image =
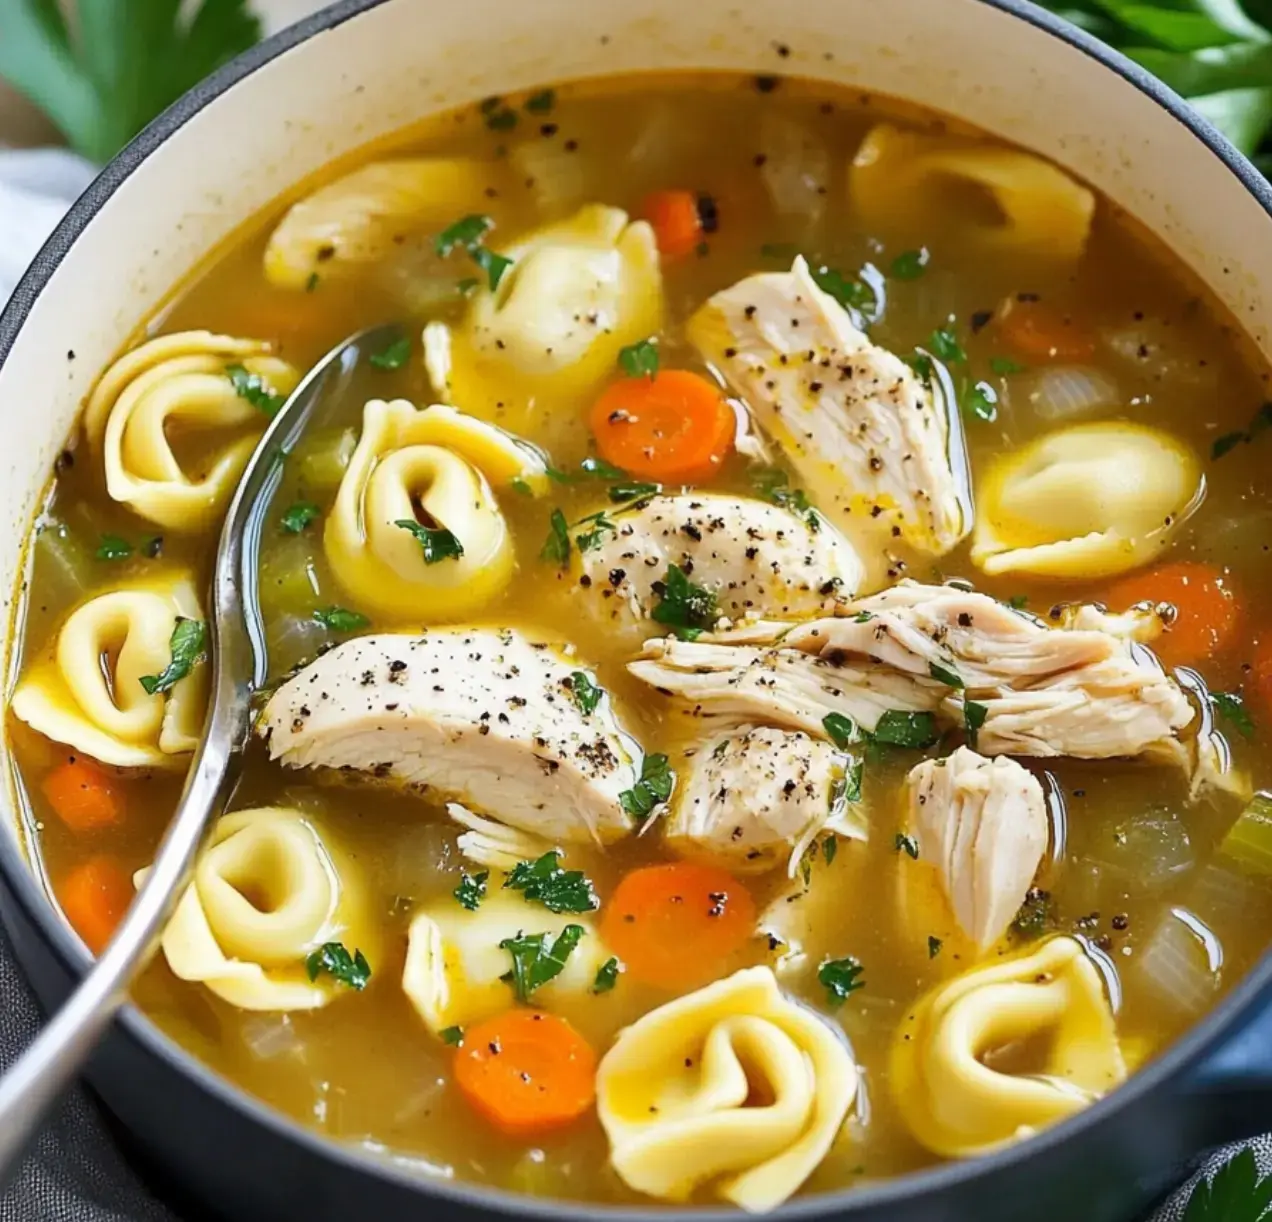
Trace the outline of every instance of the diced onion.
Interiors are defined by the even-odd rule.
[[[1187,909],[1172,909],[1162,919],[1139,956],[1135,969],[1143,985],[1164,1008],[1191,1018],[1198,1017],[1213,1006],[1219,982],[1218,968],[1204,934],[1209,932]]]
[[[1101,370],[1085,366],[1069,365],[1056,365],[1029,371],[1013,378],[1007,384],[1007,401],[1014,410],[1032,410],[1041,419],[1052,424],[1069,422],[1090,418],[1121,402],[1120,390],[1114,379]]]
[[[270,1012],[257,1014],[243,1022],[240,1028],[240,1035],[252,1056],[261,1061],[275,1061],[281,1057],[289,1056],[304,1060],[304,1044],[296,1029],[291,1015]]]

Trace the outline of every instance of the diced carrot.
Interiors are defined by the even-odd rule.
[[[1217,568],[1198,562],[1175,562],[1123,578],[1098,596],[1115,612],[1142,602],[1167,604],[1174,609],[1174,617],[1164,633],[1151,647],[1167,666],[1193,666],[1209,661],[1225,649],[1232,640],[1240,617],[1240,605],[1232,586]]]
[[[639,210],[639,215],[649,221],[654,231],[659,251],[662,257],[670,259],[682,257],[694,251],[702,239],[704,228],[698,196],[690,190],[659,190],[646,197]]]
[[[735,415],[717,387],[701,376],[684,370],[668,370],[649,377],[624,377],[610,384],[592,408],[590,424],[602,457],[633,475],[662,482],[697,482],[712,478],[732,448],[735,431]]]
[[[595,1099],[596,1056],[590,1045],[564,1018],[540,1011],[520,1009],[509,1011],[466,1029],[454,1061],[454,1080],[470,1104],[491,1123],[507,1133],[520,1137],[552,1130],[568,1124],[590,1109]]]
[[[606,945],[623,961],[632,979],[669,988],[691,988],[717,977],[755,931],[756,908],[748,889],[725,870],[705,864],[680,862],[639,868],[624,877],[603,910],[601,932]]]
[[[996,321],[998,334],[1013,352],[1035,362],[1058,361],[1073,361],[1089,359],[1095,354],[1096,338],[1093,332],[1069,315],[1044,302],[1025,296],[1008,297],[999,308]]]
[[[94,954],[101,954],[131,903],[134,892],[130,876],[116,857],[104,854],[95,856],[77,866],[53,888],[66,918]]]
[[[46,775],[41,785],[41,790],[56,814],[67,826],[77,831],[92,831],[122,823],[126,808],[124,794],[116,779],[101,766],[89,758],[72,755]]]
[[[1272,633],[1261,637],[1255,646],[1250,662],[1250,670],[1243,685],[1254,697],[1265,721],[1272,722]]]

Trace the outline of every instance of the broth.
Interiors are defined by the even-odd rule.
[[[1077,365],[1118,388],[1093,417],[1164,428],[1198,454],[1206,474],[1204,501],[1174,536],[1162,561],[1209,564],[1235,598],[1239,626],[1193,663],[1214,693],[1242,693],[1246,703],[1215,706],[1235,766],[1256,788],[1268,783],[1266,711],[1258,691],[1259,606],[1272,587],[1267,537],[1272,504],[1256,474],[1261,442],[1215,442],[1251,430],[1268,380],[1213,302],[1153,239],[1100,199],[1082,258],[1055,262],[989,255],[963,241],[967,226],[1003,221],[991,194],[956,177],[923,186],[938,195],[937,223],[887,236],[867,231],[845,204],[845,170],[869,130],[882,121],[943,133],[946,121],[815,82],[699,75],[587,82],[433,117],[394,142],[391,155],[491,157],[502,167],[491,242],[561,220],[592,199],[639,214],[650,191],[684,186],[713,199],[720,221],[686,257],[665,261],[660,366],[709,373],[684,324],[709,296],[758,271],[785,272],[795,251],[875,285],[870,341],[899,354],[930,347],[933,330],[949,327],[966,359],[951,357],[975,490],[994,460],[1063,425],[1036,380],[1047,367]],[[339,785],[273,764],[256,744],[230,809],[288,805],[315,815],[365,882],[382,930],[370,987],[319,1009],[282,1014],[239,1009],[199,984],[179,981],[161,956],[134,990],[138,1003],[162,1029],[230,1080],[328,1137],[367,1144],[433,1173],[586,1201],[645,1201],[610,1166],[606,1137],[594,1111],[559,1131],[519,1138],[499,1132],[469,1107],[452,1079],[453,1049],[432,1036],[399,986],[413,914],[450,896],[466,867],[442,805],[389,789]],[[1263,952],[1268,897],[1258,876],[1215,885],[1216,852],[1243,808],[1239,796],[1192,800],[1184,771],[1150,762],[1053,758],[1028,761],[1047,792],[1051,842],[1036,883],[1050,898],[1046,930],[1078,934],[1111,986],[1121,1050],[1132,1068],[1168,1045],[1198,1016],[1197,1001],[1136,966],[1173,908],[1191,914],[1221,947],[1222,967],[1200,984],[1208,1005]],[[871,836],[807,858],[827,919],[810,934],[803,966],[781,977],[784,989],[843,1027],[863,1075],[853,1115],[801,1191],[828,1191],[922,1167],[937,1158],[916,1140],[892,1101],[889,1050],[914,1000],[971,965],[976,955],[951,918],[911,928],[897,905],[898,871],[913,866],[902,835],[904,778],[926,752],[876,746],[866,751],[862,798]],[[404,236],[389,260],[315,278],[300,292],[271,285],[261,263],[282,206],[254,220],[148,323],[149,336],[199,329],[270,340],[276,354],[302,371],[351,331],[388,319],[457,321],[467,305],[453,283],[473,270],[462,256],[438,257],[431,224]],[[185,568],[207,582],[216,529],[186,534],[149,523],[109,496],[89,447],[71,444],[38,527],[20,642],[23,674],[42,657],[69,611],[89,595]],[[499,496],[518,557],[512,582],[465,621],[510,628],[574,645],[646,751],[667,753],[678,766],[702,727],[625,670],[634,647],[602,619],[584,616],[567,572],[537,558],[558,509],[571,524],[595,509],[606,485],[579,478],[537,497]],[[314,610],[350,604],[324,553],[321,524],[292,533],[277,524],[289,506],[330,507],[335,485],[322,471],[352,445],[367,398],[437,402],[416,343],[402,368],[360,368],[334,419],[286,460],[262,556],[262,599],[275,673],[281,676],[341,635],[313,621]],[[8,731],[22,795],[53,896],[64,899],[67,876],[95,857],[129,873],[146,866],[180,790],[180,772],[153,768],[114,776],[128,818],[103,828],[68,827],[43,790],[68,751],[10,715]],[[1101,598],[1116,580],[985,574],[965,541],[938,558],[897,542],[881,582],[959,580],[1044,617],[1060,604]],[[595,392],[571,398],[510,384],[499,404],[457,404],[535,442],[561,471],[574,471],[593,449],[585,418]],[[993,317],[1004,298],[1028,305],[1037,297],[1096,335],[1116,337],[1073,362],[1022,359]],[[623,977],[616,989],[553,1001],[597,1051],[673,993]],[[671,857],[656,831],[606,847],[566,846],[569,867],[586,871],[603,901],[630,870]],[[1040,1073],[1052,1044],[1044,1033],[985,1054],[1000,1072]],[[757,496],[756,463],[733,451],[710,482],[712,493]],[[854,957],[866,983],[837,1006],[817,976],[821,962]],[[761,911],[790,885],[781,869],[745,879]],[[713,974],[774,960],[768,942],[756,936]],[[209,436],[195,430],[178,438],[178,457],[196,468]],[[104,535],[126,541],[129,556],[97,560]],[[1000,956],[1028,945],[1028,921],[998,945]],[[772,192],[790,194],[782,216]]]

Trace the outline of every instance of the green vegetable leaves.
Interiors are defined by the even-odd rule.
[[[315,981],[320,974],[325,973],[331,976],[339,983],[358,992],[365,988],[372,974],[369,964],[360,949],[352,955],[341,942],[328,942],[312,953],[304,960],[309,981]]]
[[[439,257],[447,257],[457,248],[465,250],[476,265],[486,273],[489,288],[492,293],[498,288],[503,276],[513,265],[513,261],[488,249],[484,244],[486,235],[494,226],[493,218],[485,215],[470,214],[453,223],[434,238],[434,249]],[[508,111],[512,116],[515,123],[515,113]]]
[[[513,984],[519,1001],[527,1001],[535,990],[558,976],[585,933],[584,927],[569,923],[554,940],[547,932],[531,935],[520,934],[516,937],[503,939],[499,944],[500,949],[508,950],[512,960],[512,969],[501,978]]]
[[[451,893],[461,906],[470,911],[476,911],[486,894],[489,870],[470,875],[467,871],[461,871],[460,882]]]
[[[664,579],[653,583],[651,588],[661,601],[650,613],[652,619],[673,629],[677,636],[685,640],[693,640],[715,623],[717,608],[716,595],[711,591],[690,581],[687,575],[678,565],[670,564]]]
[[[1254,735],[1255,725],[1241,695],[1237,693],[1214,692],[1210,697],[1214,709],[1223,720],[1231,724],[1243,737],[1250,738]]]
[[[904,833],[898,832],[894,838],[894,851],[899,852],[904,851],[912,860],[918,860],[920,853],[918,842],[914,837]]]
[[[929,671],[932,678],[941,683],[955,689],[963,689],[965,685],[961,677],[952,667],[934,661],[929,664]]]
[[[659,351],[656,339],[651,337],[622,348],[618,356],[619,366],[628,377],[644,377],[654,378],[659,370]]]
[[[207,628],[204,621],[178,617],[169,641],[171,660],[159,675],[140,676],[139,682],[147,694],[167,693],[180,681],[189,675],[193,667],[206,659]]]
[[[865,981],[860,979],[864,969],[858,960],[850,956],[836,960],[826,960],[820,966],[817,974],[819,983],[826,989],[829,1003],[832,1007],[836,1007],[849,997],[852,992],[865,987]]]
[[[803,489],[794,489],[789,486],[789,475],[778,467],[764,467],[756,470],[752,476],[752,484],[757,492],[772,503],[800,515],[810,530],[816,533],[821,528],[822,520]]]
[[[237,395],[269,417],[275,415],[285,401],[285,396],[273,392],[259,375],[250,372],[242,365],[234,364],[226,367],[225,371],[234,388]]]
[[[933,745],[938,738],[934,714],[930,712],[909,712],[898,710],[886,710],[880,717],[873,733],[874,742],[904,747],[919,749]]]
[[[623,966],[617,958],[611,956],[597,971],[592,989],[593,993],[599,994],[611,991],[616,985],[618,977],[623,970]]]
[[[311,613],[313,620],[332,631],[346,633],[358,631],[370,625],[370,620],[361,613],[336,606],[316,609]]]
[[[424,563],[430,565],[449,559],[458,560],[464,555],[463,546],[452,532],[443,528],[429,528],[412,519],[395,520],[394,525],[411,533],[421,545]]]
[[[0,5],[0,74],[45,112],[75,150],[98,164],[104,163],[164,109],[217,68],[260,40],[261,25],[245,0],[204,0],[196,5],[183,5],[174,0],[152,0],[140,5],[111,0],[81,0],[62,6],[46,0],[5,0]]]
[[[304,531],[321,516],[321,511],[318,505],[307,502],[297,502],[288,507],[280,517],[280,524],[285,533],[298,534]]]
[[[463,1042],[463,1028],[457,1025],[454,1025],[441,1030],[438,1034],[444,1044],[450,1046],[462,1046]]]
[[[975,750],[978,744],[978,734],[987,717],[989,709],[987,705],[966,699],[964,703],[964,723],[968,746]]]
[[[1192,1191],[1181,1222],[1264,1222],[1272,1212],[1272,1176],[1260,1177],[1255,1154],[1248,1146],[1230,1159],[1208,1180],[1203,1177]]]
[[[620,802],[624,811],[635,820],[645,819],[660,804],[669,800],[675,783],[675,773],[670,767],[668,757],[664,754],[649,754],[644,757],[640,777],[636,785],[620,794]]]
[[[405,366],[409,359],[412,346],[410,336],[403,336],[389,344],[381,350],[370,355],[369,360],[370,364],[379,369],[389,371],[397,370]]]
[[[948,326],[935,329],[929,337],[928,348],[937,358],[948,364],[960,363],[967,361],[967,355],[952,328]]]
[[[571,547],[567,521],[563,512],[558,508],[552,511],[549,534],[540,552],[541,559],[566,567],[569,562]]]
[[[893,279],[908,280],[913,280],[922,276],[928,264],[930,256],[926,247],[904,251],[897,255],[890,264],[889,273]]]
[[[838,713],[832,713],[825,716],[822,724],[828,736],[838,749],[843,750],[849,746],[862,741],[862,734],[854,722],[846,716]]]
[[[503,884],[504,888],[522,892],[527,900],[539,903],[554,913],[583,913],[595,910],[600,902],[589,879],[580,871],[567,871],[560,867],[560,853],[550,851],[533,862],[523,861],[516,864]]]
[[[593,682],[585,672],[577,671],[572,673],[564,683],[584,717],[590,716],[598,706],[604,694],[604,690]]]

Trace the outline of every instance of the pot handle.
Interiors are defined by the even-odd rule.
[[[1192,1069],[1183,1087],[1190,1122],[1197,1127],[1195,1148],[1203,1148],[1252,1137],[1272,1130],[1272,1003],[1271,999],[1254,1008],[1241,1027],[1203,1061]]]

